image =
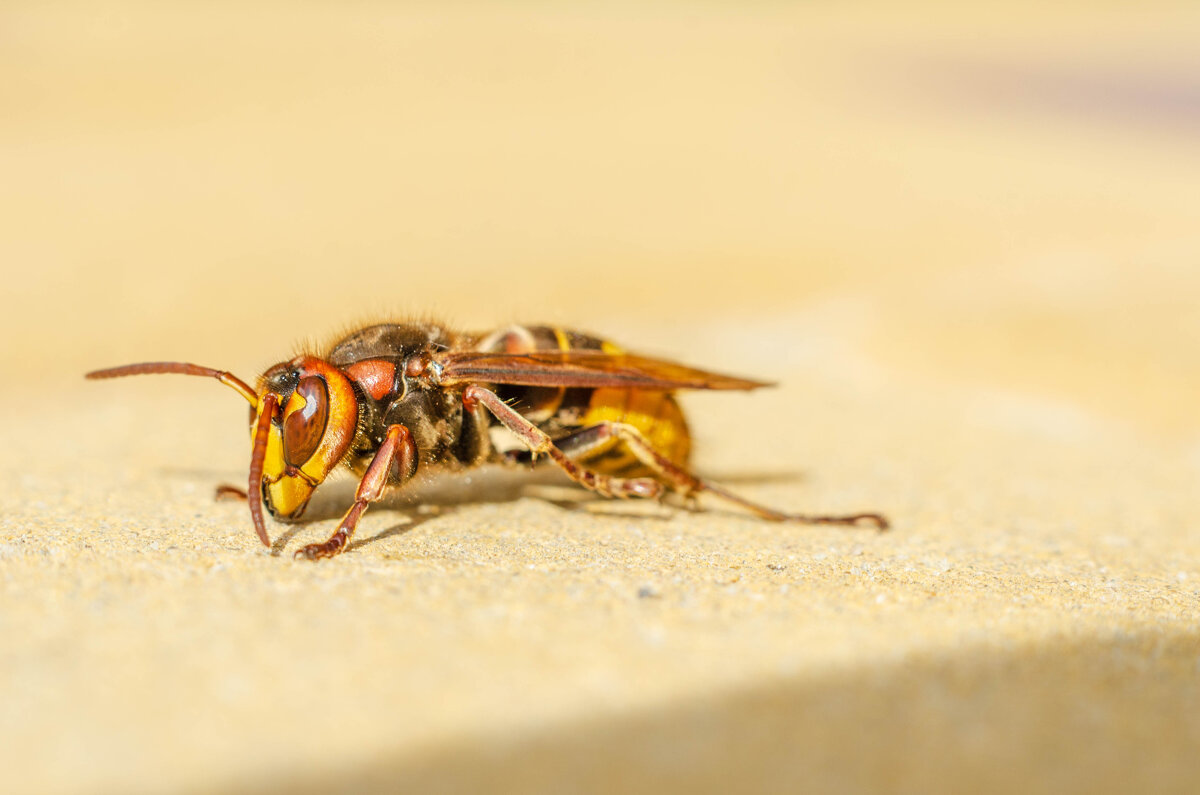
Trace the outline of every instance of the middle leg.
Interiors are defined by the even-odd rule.
[[[572,459],[542,430],[507,404],[495,393],[477,385],[469,385],[464,392],[463,402],[468,410],[473,410],[476,405],[482,405],[527,446],[535,460],[538,455],[547,454],[568,476],[581,485],[607,497],[629,497],[654,498],[662,493],[663,485],[655,478],[621,478],[588,469]]]

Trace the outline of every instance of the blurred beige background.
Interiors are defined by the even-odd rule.
[[[82,792],[417,786],[427,789],[837,789],[846,791],[1195,790],[1200,733],[1200,535],[1196,534],[1200,372],[1200,11],[1186,3],[1122,4],[745,4],[11,3],[0,9],[0,316],[5,490],[0,491],[0,759],[20,791]],[[331,530],[329,519],[285,532],[276,557],[259,552],[243,508],[207,499],[213,484],[245,478],[244,407],[214,385],[173,380],[83,384],[83,370],[131,361],[178,358],[252,374],[362,317],[434,313],[467,327],[544,320],[603,332],[632,348],[781,382],[771,393],[691,397],[700,468],[754,497],[797,510],[887,510],[898,526],[889,536],[770,525],[720,510],[696,515],[643,506],[563,508],[512,482],[434,486],[428,517],[402,497],[364,519],[363,544],[329,565],[293,565],[290,550]],[[332,515],[351,487],[330,485]]]

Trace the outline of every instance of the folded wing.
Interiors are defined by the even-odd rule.
[[[707,390],[749,390],[772,385],[766,382],[745,379],[692,368],[673,362],[631,354],[586,350],[554,351],[513,354],[482,352],[447,352],[433,357],[433,370],[440,373],[437,382],[443,385],[482,383],[532,386],[647,389],[652,390],[702,389]]]

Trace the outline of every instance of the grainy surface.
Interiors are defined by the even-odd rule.
[[[1200,330],[1194,9],[950,11],[912,7],[865,16],[823,7],[433,8],[372,3],[238,6],[16,4],[1,11],[0,208],[5,387],[0,393],[0,762],[8,791],[72,793],[242,790],[587,791],[1194,791],[1200,784],[1200,495]],[[243,481],[249,454],[244,403],[217,385],[185,378],[84,384],[83,369],[175,357],[251,374],[358,315],[431,309],[473,326],[515,320],[576,323],[646,352],[781,383],[754,395],[688,395],[700,469],[754,498],[800,511],[886,510],[894,533],[777,526],[719,508],[706,513],[582,500],[559,480],[483,472],[370,510],[348,555],[316,565],[291,561],[291,551],[330,532],[353,484],[330,483],[309,525],[271,527],[279,556],[259,547],[243,505],[210,499],[215,484]]]

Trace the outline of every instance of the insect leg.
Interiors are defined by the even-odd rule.
[[[584,441],[601,440],[611,435],[619,437],[643,463],[656,472],[677,490],[690,497],[702,492],[707,492],[740,506],[768,520],[816,524],[855,526],[861,523],[871,524],[881,531],[888,529],[888,521],[883,515],[876,513],[864,513],[848,515],[812,515],[784,513],[753,502],[730,492],[712,482],[702,479],[674,463],[657,451],[646,437],[636,427],[623,423],[605,422],[579,432]]]
[[[583,454],[597,447],[612,437],[612,433],[606,422],[594,425],[582,427],[563,436],[553,439],[554,445],[571,458],[578,458]],[[535,455],[529,450],[519,451],[515,450],[505,453],[504,460],[509,463],[529,466],[535,462]]]
[[[232,500],[237,500],[242,501],[248,499],[247,491],[238,487],[228,484],[221,484],[216,487],[214,497],[215,501]]]
[[[509,406],[493,392],[477,385],[469,385],[464,392],[464,404],[468,411],[481,404],[526,445],[534,456],[546,454],[570,477],[579,484],[606,497],[633,497],[654,498],[662,492],[662,484],[652,478],[620,478],[593,471],[582,467],[561,450],[546,433]]]
[[[307,545],[296,552],[295,557],[313,560],[335,556],[345,549],[354,533],[358,521],[370,503],[379,500],[394,468],[407,477],[416,468],[417,450],[410,433],[405,426],[396,424],[388,427],[383,441],[364,474],[357,488],[355,501],[343,518],[337,529],[329,539],[322,543]]]

